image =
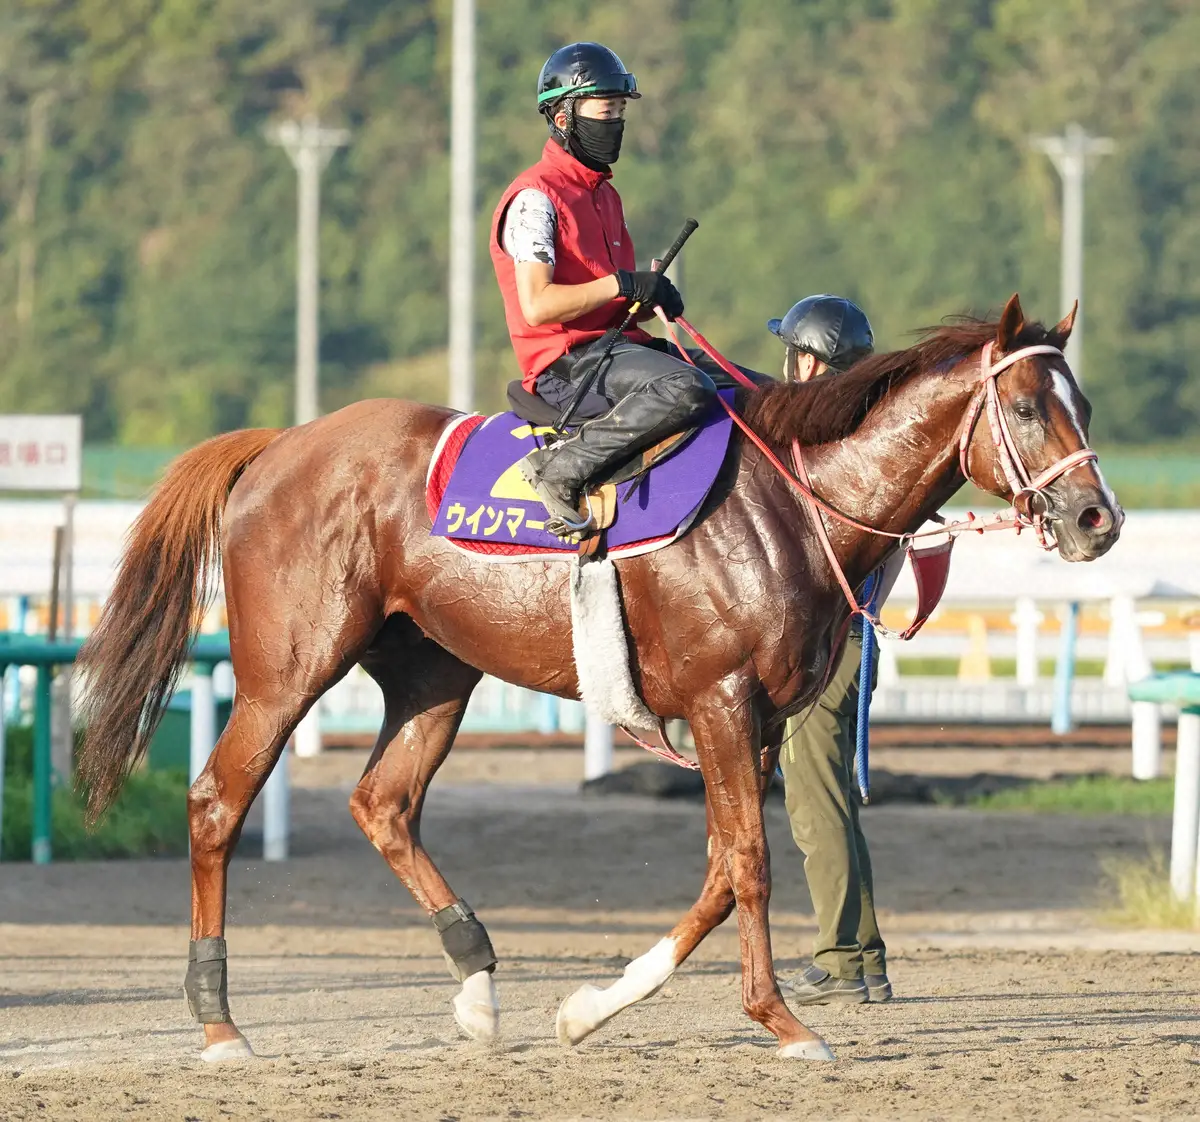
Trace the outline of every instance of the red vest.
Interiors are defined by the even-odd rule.
[[[548,139],[539,162],[516,178],[504,193],[494,213],[490,246],[491,256],[504,303],[507,325],[526,388],[531,391],[538,375],[569,350],[596,339],[621,322],[627,311],[627,302],[617,297],[597,310],[568,323],[531,326],[525,320],[517,294],[515,264],[502,246],[502,225],[509,205],[519,190],[534,188],[549,196],[557,212],[556,257],[552,280],[556,284],[580,284],[613,274],[619,269],[636,269],[633,243],[625,224],[621,202],[608,173],[595,172],[583,165],[552,140]],[[625,334],[632,342],[648,342],[652,337],[635,326]]]

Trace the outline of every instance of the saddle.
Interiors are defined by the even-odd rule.
[[[434,535],[449,538],[459,547],[500,560],[530,559],[571,560],[578,551],[545,530],[546,509],[519,472],[524,455],[544,442],[558,416],[553,407],[516,385],[508,387],[512,411],[488,417],[459,415],[449,422],[430,461],[426,497]],[[588,495],[594,520],[604,529],[585,540],[578,552],[590,557],[601,551],[613,556],[646,551],[669,543],[690,526],[719,473],[729,444],[731,423],[723,411],[716,410],[695,427],[631,457]]]
[[[696,425],[668,437],[622,463],[606,478],[595,483],[577,505],[577,512],[583,519],[590,511],[593,527],[581,541],[578,550],[581,557],[594,556],[601,546],[603,533],[612,525],[616,515],[617,487],[642,475],[681,446],[696,433]],[[519,378],[508,383],[506,396],[513,413],[535,426],[555,426],[561,412],[538,395],[527,390]]]

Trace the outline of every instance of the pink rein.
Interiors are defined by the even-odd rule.
[[[811,487],[799,442],[793,438],[791,451],[795,472],[790,471],[736,410],[720,397],[721,405],[733,421],[774,467],[807,501],[823,548],[851,609],[887,634],[895,634],[880,623],[877,615],[860,606],[834,550],[819,511],[860,531],[901,541],[919,577],[918,552],[912,548],[916,538],[949,535],[950,542],[935,551],[943,554],[957,535],[969,532],[981,533],[998,530],[1033,527],[1044,550],[1055,547],[1047,538],[1045,511],[1025,513],[1017,505],[1022,496],[1028,495],[1027,510],[1045,487],[1074,468],[1097,459],[1097,452],[1084,447],[1057,461],[1035,477],[1031,477],[1012,436],[999,400],[997,376],[1022,359],[1045,353],[1064,357],[1060,349],[1049,345],[1034,345],[1017,350],[993,363],[993,342],[982,348],[979,393],[974,396],[959,434],[959,461],[964,477],[974,483],[968,464],[971,437],[985,402],[993,443],[1013,497],[1012,515],[984,522],[969,512],[965,520],[942,525],[939,529],[903,534],[877,529],[840,512],[818,496]],[[682,316],[670,322],[658,307],[654,309],[680,353],[691,364],[696,365],[680,341],[675,324],[682,326],[705,354],[740,385],[754,391],[759,387],[726,359]],[[928,617],[918,609],[918,618],[898,636],[909,639]]]

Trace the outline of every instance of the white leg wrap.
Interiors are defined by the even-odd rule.
[[[603,990],[586,984],[563,1001],[556,1019],[556,1029],[559,1042],[565,1045],[577,1044],[623,1009],[656,993],[676,970],[676,939],[664,938],[648,952],[628,964],[621,979]]]
[[[254,1055],[253,1051],[247,1040],[240,1033],[236,1038],[215,1043],[204,1048],[200,1056],[201,1060],[208,1062],[220,1062],[253,1059]]]
[[[459,993],[453,1000],[455,1021],[463,1032],[472,1039],[482,1043],[493,1043],[499,1035],[500,1009],[498,995],[492,973],[482,969],[466,978]]]
[[[826,1042],[820,1039],[806,1041],[796,1042],[781,1046],[778,1050],[779,1055],[783,1058],[808,1060],[813,1061],[833,1061],[836,1057]]]

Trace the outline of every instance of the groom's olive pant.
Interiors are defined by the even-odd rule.
[[[875,915],[871,866],[867,844],[859,823],[858,800],[853,777],[862,639],[856,629],[852,630],[826,690],[802,724],[803,711],[789,722],[780,761],[786,788],[786,805],[795,842],[805,855],[804,869],[819,928],[812,961],[838,979],[886,973],[885,948]],[[872,668],[872,684],[877,674],[877,663]]]

